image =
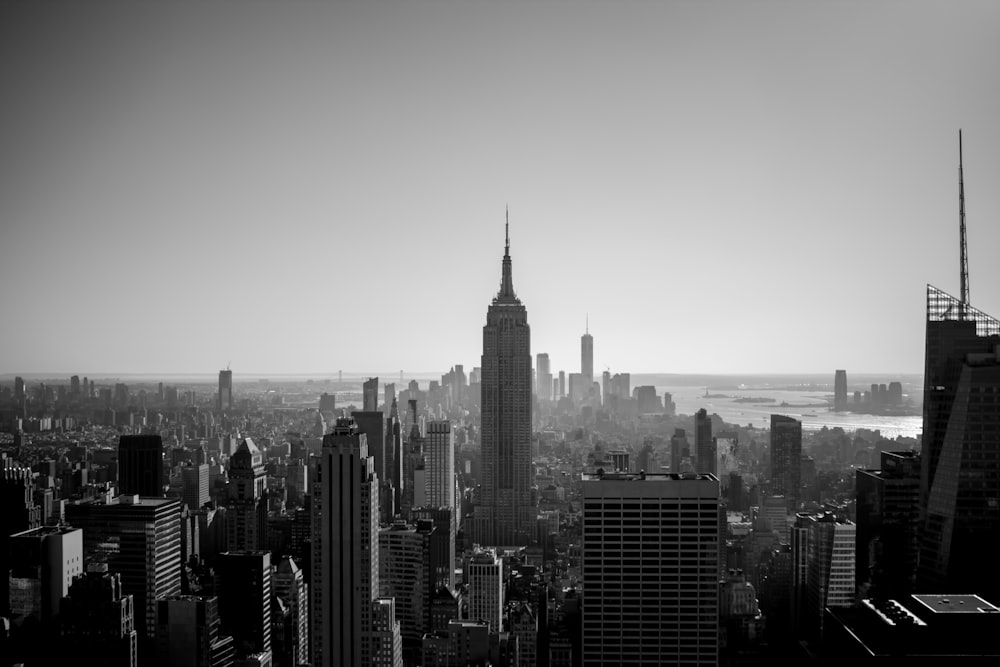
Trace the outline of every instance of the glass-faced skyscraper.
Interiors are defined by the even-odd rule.
[[[530,348],[530,331],[525,308],[513,290],[508,234],[502,264],[502,279],[500,289],[488,309],[487,322],[483,330],[483,348],[481,368],[481,405],[482,491],[474,526],[475,540],[482,544],[494,546],[527,544],[536,513],[530,503],[531,481],[532,374]]]
[[[919,562],[918,589],[929,592],[975,591],[993,601],[1000,586],[990,574],[995,558],[988,546],[1000,529],[1000,457],[996,454],[1000,435],[1000,322],[928,284],[927,307],[922,448],[920,488],[924,519]]]

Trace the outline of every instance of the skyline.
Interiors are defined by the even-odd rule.
[[[496,293],[505,206],[510,206],[512,268],[533,329],[532,356],[548,351],[553,369],[577,373],[584,327],[594,336],[594,371],[695,374],[922,374],[926,283],[958,295],[958,130],[962,128],[972,306],[1000,313],[1000,295],[987,291],[1000,277],[986,252],[999,241],[1000,190],[1000,96],[991,66],[1000,60],[1000,8],[993,3],[845,3],[832,6],[772,2],[611,6],[606,4],[487,7],[432,3],[375,7],[241,4],[130,6],[102,2],[50,11],[22,5],[0,8],[0,80],[11,95],[0,116],[0,299],[13,315],[0,338],[0,374],[209,375],[230,364],[238,375],[323,375],[351,369],[474,367],[479,357],[482,304]]]

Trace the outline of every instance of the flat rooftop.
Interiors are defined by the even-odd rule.
[[[1000,613],[1000,609],[977,595],[950,595],[916,594],[911,596],[934,614],[976,614],[985,613],[996,614]]]
[[[583,481],[647,481],[652,482],[697,480],[718,482],[718,478],[710,473],[649,473],[641,472],[635,473],[634,472],[606,472],[602,474],[591,474],[585,473],[581,476]]]

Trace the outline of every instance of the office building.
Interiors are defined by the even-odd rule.
[[[712,434],[712,422],[706,411],[703,407],[695,413],[694,421],[696,461],[695,470],[700,473],[707,473],[718,476],[717,464],[716,444]]]
[[[183,665],[193,667],[231,667],[235,659],[235,648],[233,636],[222,634],[218,608],[219,604],[216,596],[207,597],[188,595],[163,597],[157,601],[157,652],[160,666],[167,667]]]
[[[263,454],[251,438],[245,438],[230,459],[228,471],[229,483],[227,491],[227,551],[254,551],[267,548],[267,481]]]
[[[374,412],[378,411],[378,395],[379,377],[373,377],[363,382],[363,412]]]
[[[269,551],[243,551],[221,553],[215,563],[215,593],[218,598],[218,608],[222,634],[233,636],[237,659],[244,659],[251,655],[271,652],[271,626],[272,580],[271,555]]]
[[[794,512],[797,508],[800,495],[802,428],[801,422],[790,417],[772,414],[770,436],[770,469],[771,495],[784,495],[789,511]]]
[[[686,462],[690,463],[690,449],[685,430],[680,428],[675,428],[675,432],[670,441],[670,453],[671,457],[670,472],[678,474],[682,472],[682,465]]]
[[[530,331],[525,307],[514,292],[508,236],[502,263],[502,277],[500,289],[488,309],[483,335],[481,402],[481,468],[482,474],[480,504],[475,510],[473,538],[478,543],[490,545],[527,545],[535,518],[535,510],[531,503],[531,488],[534,476],[531,455],[532,411],[532,376],[530,349]]]
[[[588,320],[588,325],[586,329],[585,334],[581,336],[581,374],[588,389],[593,382],[594,377],[593,368],[593,338],[589,333],[589,317]]]
[[[856,530],[857,534],[856,567],[856,579],[859,591],[871,597],[904,597],[916,591],[916,580],[919,549],[920,514],[920,454],[913,451],[891,452],[882,451],[880,470],[857,470],[856,475]]]
[[[0,468],[0,543],[0,615],[7,615],[9,578],[3,573],[9,572],[10,535],[39,527],[42,520],[42,509],[34,503],[35,486],[32,480],[34,475],[29,468],[10,466]]]
[[[566,396],[567,387],[566,380],[566,375],[564,370],[560,370],[558,376],[558,389],[556,399]]]
[[[847,409],[848,392],[846,370],[836,370],[835,374],[834,391],[834,410],[839,412]]]
[[[93,667],[136,667],[140,664],[138,660],[138,633],[135,626],[136,610],[133,596],[124,591],[120,575],[108,572],[105,563],[90,564],[86,573],[75,577],[60,605],[60,649],[63,659],[58,663],[63,665],[84,664]],[[157,661],[151,654],[144,664],[155,665]]]
[[[141,645],[154,639],[156,624],[156,601],[158,597],[181,594],[181,563],[180,500],[175,498],[150,498],[122,495],[105,504],[87,501],[68,503],[65,509],[66,523],[84,531],[84,553],[88,563],[106,563],[110,573],[120,574],[122,593],[134,597],[135,625]],[[140,657],[145,663],[147,651],[140,648]]]
[[[713,475],[690,473],[682,474],[617,473],[600,475],[584,475],[582,483],[583,524],[582,565],[583,590],[582,611],[582,666],[661,664],[717,665],[718,661],[719,617],[719,482]]]
[[[467,563],[469,619],[487,623],[490,632],[501,632],[503,628],[502,624],[504,600],[503,571],[503,558],[498,556],[493,549],[481,549],[475,553]]]
[[[312,662],[314,667],[371,664],[373,655],[371,641],[373,601],[378,597],[379,582],[378,521],[378,483],[373,460],[368,453],[366,437],[360,433],[353,418],[339,418],[331,433],[324,437],[322,449],[317,461],[315,481],[312,486],[311,613]]]
[[[431,601],[435,590],[431,559],[431,534],[434,529],[432,522],[425,521],[418,527],[401,521],[379,530],[379,593],[383,598],[395,598],[395,615],[399,622],[405,660],[410,664],[414,663],[418,654],[422,635],[430,630]]]
[[[124,495],[137,495],[145,497],[158,497],[163,496],[164,479],[162,438],[158,435],[146,434],[142,435],[122,435],[119,440],[118,455],[118,472],[119,492]]]
[[[210,501],[209,486],[209,467],[207,463],[186,465],[181,467],[182,489],[182,503],[187,506],[189,510],[196,511]]]
[[[309,652],[310,648],[309,631],[310,633],[308,592],[303,573],[292,557],[286,556],[278,562],[273,575],[274,596],[279,599],[287,606],[293,619],[291,631],[285,642],[290,645],[291,666],[309,663]]]
[[[232,371],[228,369],[224,370],[220,370],[219,375],[218,400],[217,407],[218,411],[222,412],[233,409],[233,396]]]
[[[935,288],[928,285],[921,469],[921,496],[924,507],[918,578],[919,591],[937,593],[976,592],[995,602],[1000,598],[1000,579],[985,575],[995,564],[991,549],[982,548],[1000,532],[1000,459],[996,452],[996,434],[1000,429],[1000,413],[996,408],[996,397],[1000,391],[1000,364],[997,353],[1000,342],[1000,321]]]
[[[9,537],[10,551],[9,569],[10,603],[10,618],[12,623],[21,625],[29,618],[45,626],[58,614],[61,599],[67,595],[73,579],[83,571],[83,534],[82,530],[61,526],[43,526],[14,534]]]
[[[369,454],[373,459],[380,486],[380,523],[386,523],[392,520],[395,501],[390,502],[394,489],[392,482],[392,465],[394,461],[391,448],[392,442],[391,438],[387,438],[386,428],[388,423],[383,412],[377,411],[355,411],[351,413],[360,432],[366,436],[366,440],[369,446]]]
[[[856,526],[842,514],[828,511],[820,514],[799,513],[793,530],[792,549],[793,622],[800,637],[816,640],[822,637],[824,612],[827,607],[849,607],[855,602],[855,574]]]
[[[392,598],[378,598],[373,603],[373,622],[372,639],[373,667],[403,667],[403,648],[400,623],[396,618],[395,613],[396,601]]]
[[[423,452],[425,467],[425,488],[424,506],[433,508],[444,507],[450,508],[456,517],[454,441],[450,422],[446,420],[428,422]]]

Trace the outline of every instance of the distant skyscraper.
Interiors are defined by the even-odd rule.
[[[353,418],[339,418],[331,434],[325,435],[312,489],[312,605],[311,614],[312,664],[316,667],[371,664],[373,656],[371,637],[373,605],[379,590],[378,528],[378,485],[373,460],[368,454],[366,437],[359,432]]]
[[[242,441],[237,450],[231,457],[228,471],[229,479],[227,509],[227,551],[255,551],[267,548],[267,503],[266,472],[263,455],[252,439],[247,438]]]
[[[588,388],[593,382],[593,338],[589,333],[589,319],[588,324],[585,334],[581,338],[581,373]]]
[[[121,582],[121,575],[108,573],[105,564],[93,564],[85,574],[74,577],[66,597],[62,599],[60,607],[61,646],[64,659],[59,664],[69,665],[83,662],[94,667],[138,667],[137,644],[138,635],[135,624],[136,611],[133,595],[126,593]],[[148,663],[156,663],[155,658],[151,655]]]
[[[159,435],[122,435],[119,440],[118,455],[118,476],[120,493],[127,495],[138,495],[146,497],[163,497],[163,449],[162,440]]]
[[[379,377],[371,377],[363,383],[363,411],[368,412],[374,412],[378,410],[378,395]]]
[[[992,571],[995,559],[992,549],[986,548],[1000,531],[1000,458],[997,454],[997,434],[1000,430],[1000,413],[996,408],[995,397],[1000,391],[1000,362],[996,353],[1000,344],[1000,321],[928,284],[921,468],[921,497],[925,508],[919,565],[918,586],[922,592],[976,592],[995,602],[1000,595],[1000,580],[987,574]]]
[[[517,297],[513,288],[508,236],[502,263],[502,277],[500,289],[488,309],[487,322],[483,330],[481,405],[482,490],[481,503],[476,509],[474,535],[478,543],[492,545],[518,545],[527,543],[535,520],[535,511],[531,504],[531,488],[533,477],[531,454],[532,408],[532,381],[530,347],[530,330],[525,307]]]
[[[232,371],[228,369],[219,371],[218,407],[219,412],[233,409],[232,380]]]
[[[540,353],[536,355],[536,393],[539,399],[547,401],[552,399],[553,378],[551,371],[549,355],[546,353]]]
[[[175,498],[143,498],[122,495],[105,505],[86,501],[68,504],[65,509],[66,523],[84,531],[84,553],[89,563],[106,563],[110,572],[121,574],[122,591],[133,596],[136,610],[135,623],[141,645],[154,639],[156,624],[156,599],[161,596],[179,595],[181,591],[181,569],[180,500]],[[146,650],[140,649],[142,664],[151,659],[146,657],[152,646],[146,643]]]
[[[800,494],[802,430],[801,422],[790,417],[772,414],[770,437],[771,495],[784,495],[789,510],[793,511],[797,508]]]
[[[836,370],[835,374],[834,393],[834,411],[843,411],[847,409],[847,400],[848,392],[846,370]]]
[[[564,370],[560,370],[558,376],[558,394],[557,398],[561,398],[566,396],[567,387],[566,382],[566,375]]]
[[[351,413],[360,432],[366,436],[369,454],[374,459],[375,469],[380,483],[384,488],[392,479],[391,473],[392,457],[391,450],[387,452],[386,446],[388,442],[386,435],[386,420],[383,412],[375,410],[376,411],[355,411]],[[383,512],[382,521],[391,521],[392,515],[384,512],[391,509],[391,503],[389,507],[382,508]]]
[[[710,473],[717,476],[717,459],[715,443],[712,434],[712,422],[706,411],[703,407],[696,412],[694,424],[695,431],[696,471],[700,473]]]
[[[215,593],[219,600],[219,613],[222,634],[233,635],[237,659],[243,659],[250,655],[271,651],[271,627],[272,575],[270,551],[242,551],[221,553],[215,561]]]
[[[670,473],[680,473],[683,461],[690,457],[690,449],[685,430],[680,428],[675,428],[674,434],[671,438],[670,445],[670,452],[671,458]]]
[[[882,451],[880,470],[857,470],[856,475],[857,555],[856,560],[856,581],[858,586],[870,585],[871,589],[867,597],[884,597],[903,598],[915,592],[919,545],[920,515],[920,454],[912,451],[894,452]]]
[[[582,560],[583,594],[582,617],[582,666],[661,664],[718,665],[719,569],[719,481],[712,475],[618,473],[582,476]]]

